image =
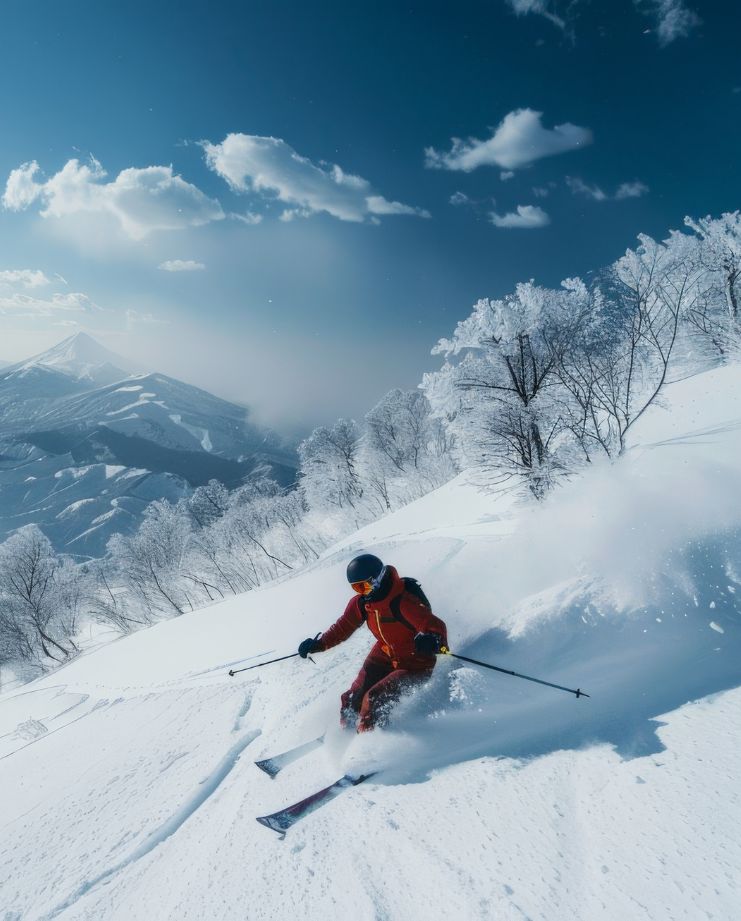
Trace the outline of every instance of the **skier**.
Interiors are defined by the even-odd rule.
[[[324,633],[305,640],[299,645],[298,653],[303,659],[313,653],[327,650],[346,640],[365,622],[376,641],[351,687],[341,697],[341,725],[346,728],[356,725],[358,732],[368,731],[385,721],[390,707],[407,687],[429,680],[435,665],[437,652],[447,645],[447,632],[445,623],[433,614],[425,597],[415,580],[401,578],[395,568],[371,554],[362,554],[352,559],[347,568],[347,579],[356,594],[348,603],[342,616]]]

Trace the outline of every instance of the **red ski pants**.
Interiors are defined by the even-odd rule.
[[[357,732],[372,730],[376,725],[383,724],[387,721],[390,708],[408,688],[428,680],[432,673],[432,669],[417,671],[395,668],[392,662],[384,663],[377,660],[366,659],[352,686],[341,697],[341,722],[344,728],[357,716]]]

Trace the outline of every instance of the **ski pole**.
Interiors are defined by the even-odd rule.
[[[558,689],[574,694],[578,700],[579,697],[590,697],[590,695],[578,688],[575,690],[536,678],[522,674],[471,658],[453,653],[446,647],[441,647],[440,653],[451,656],[460,660],[481,666],[492,670]]]
[[[231,677],[241,672],[255,668],[256,668],[295,657],[300,654],[297,652],[295,653],[267,661],[243,668],[235,670],[230,669],[228,673]]]

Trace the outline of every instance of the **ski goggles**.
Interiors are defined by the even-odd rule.
[[[373,580],[365,580],[349,583],[355,592],[361,595],[366,595],[379,588],[386,572],[386,567],[384,567],[378,575]]]

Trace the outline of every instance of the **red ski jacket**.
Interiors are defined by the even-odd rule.
[[[343,614],[318,640],[322,650],[327,650],[346,640],[365,622],[377,641],[367,658],[386,664],[390,662],[394,669],[421,671],[433,669],[436,660],[435,656],[415,654],[414,641],[415,633],[431,632],[441,636],[441,645],[447,646],[447,632],[445,623],[434,615],[419,599],[406,590],[404,583],[393,566],[388,566],[387,571],[391,581],[390,588],[382,599],[367,600],[356,594],[349,602]]]

